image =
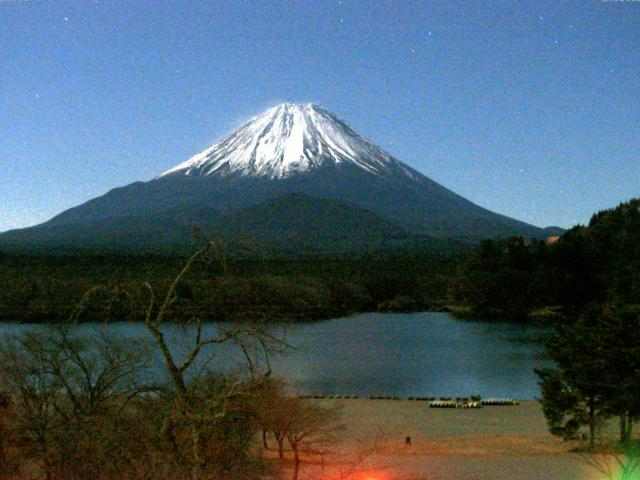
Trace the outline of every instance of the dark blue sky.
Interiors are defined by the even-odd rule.
[[[585,223],[593,212],[640,194],[640,1],[556,0],[402,2],[398,1],[151,1],[78,1],[0,0],[0,231],[34,224],[109,190],[137,180],[147,180],[207,147],[251,116],[281,101],[320,103],[350,124],[354,129],[426,175],[486,208],[539,225]]]

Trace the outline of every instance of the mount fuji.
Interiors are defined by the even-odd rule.
[[[303,246],[342,244],[353,248],[357,245],[387,244],[408,237],[451,238],[474,240],[490,237],[517,235],[542,238],[558,233],[556,228],[543,229],[484,209],[451,191],[398,160],[356,132],[332,113],[317,105],[285,103],[268,110],[209,148],[149,181],[135,183],[111,190],[104,195],[61,213],[45,223],[30,228],[6,232],[0,236],[0,245],[36,245],[50,247],[114,247],[174,245],[187,241],[192,228],[197,226],[210,235],[230,238],[242,236],[295,248]]]

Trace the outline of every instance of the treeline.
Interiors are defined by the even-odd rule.
[[[412,311],[442,309],[449,303],[449,291],[463,253],[406,252],[373,254],[357,257],[312,257],[297,259],[228,258],[222,265],[218,262],[201,263],[178,285],[178,299],[175,306],[175,314],[188,318],[195,316],[209,320],[274,320],[297,321],[320,319],[367,311]],[[129,256],[111,255],[46,256],[0,255],[0,319],[4,321],[33,322],[63,321],[69,318],[87,291],[99,286],[112,290],[118,285],[147,281],[166,289],[185,257],[142,255]],[[103,296],[97,291],[92,298],[91,304],[78,319],[84,321],[140,319],[143,312],[132,304],[129,295]]]
[[[576,318],[589,305],[595,303],[617,302],[629,305],[640,303],[640,200],[636,199],[596,214],[587,226],[578,226],[568,231],[553,244],[542,241],[525,242],[522,238],[483,241],[465,261],[453,286],[453,299],[468,307],[470,315],[480,318],[507,318],[517,320],[538,320],[557,321],[563,318]]]
[[[320,319],[368,311],[394,312],[449,309],[460,315],[478,319],[557,323],[578,316],[589,303],[616,300],[626,304],[638,303],[640,296],[640,200],[632,200],[615,208],[595,214],[588,225],[572,228],[554,243],[543,240],[525,240],[519,237],[483,241],[475,247],[458,241],[434,250],[423,244],[402,250],[356,255],[321,255],[292,258],[261,258],[258,252],[242,255],[229,254],[223,266],[215,262],[197,267],[179,286],[180,314],[214,320],[277,320],[296,321]],[[166,288],[185,256],[139,254],[15,255],[0,254],[0,321],[47,322],[67,319],[86,291],[98,285],[111,287],[139,281],[149,281]],[[101,300],[96,296],[93,309],[87,310],[82,321],[135,319],[142,313],[130,305],[127,296]]]

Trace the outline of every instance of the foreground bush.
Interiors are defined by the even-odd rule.
[[[123,343],[96,330],[94,337],[80,337],[68,323],[5,338],[0,346],[0,377],[4,383],[5,409],[0,403],[0,427],[6,424],[6,435],[18,459],[14,471],[19,478],[73,479],[132,479],[164,480],[253,479],[264,475],[257,432],[265,427],[265,405],[271,405],[284,423],[269,428],[279,435],[281,452],[285,438],[294,454],[296,477],[300,466],[300,454],[318,454],[330,440],[327,419],[333,418],[331,412],[287,396],[279,389],[271,388],[269,354],[286,347],[260,323],[240,323],[209,330],[198,317],[185,318],[175,310],[186,297],[183,286],[196,263],[219,260],[217,245],[209,242],[189,258],[169,286],[133,281],[110,287],[96,286],[87,291],[72,320],[79,318],[94,306],[96,298],[117,298],[144,315],[144,323],[149,334],[148,342]],[[246,369],[232,376],[218,374],[211,349],[226,343],[234,344],[245,356]],[[183,323],[185,335],[178,350],[166,340],[163,325],[170,323]],[[150,369],[152,357],[161,361],[165,374],[160,382]]]

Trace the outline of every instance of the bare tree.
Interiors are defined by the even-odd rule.
[[[293,452],[294,462],[293,480],[298,480],[300,466],[304,457],[314,457],[321,458],[333,452],[337,441],[337,434],[341,427],[338,422],[339,418],[339,410],[335,408],[326,408],[314,403],[297,398],[289,398],[285,406],[285,413],[287,422],[286,433],[287,440]]]
[[[163,430],[178,459],[185,461],[190,465],[190,477],[195,480],[202,477],[203,470],[207,463],[205,456],[204,434],[205,426],[224,417],[227,413],[230,400],[247,394],[247,383],[241,380],[227,384],[213,397],[207,395],[204,409],[201,396],[188,389],[187,374],[205,348],[228,343],[235,343],[245,355],[249,371],[256,381],[270,375],[270,366],[269,357],[270,345],[275,345],[278,341],[261,325],[234,325],[228,328],[219,328],[209,336],[204,335],[202,319],[196,318],[189,321],[194,330],[190,346],[183,361],[179,362],[166,339],[161,326],[166,321],[171,307],[177,300],[176,290],[197,261],[208,255],[213,255],[225,268],[226,261],[217,243],[209,242],[190,257],[169,287],[162,300],[158,300],[153,287],[148,283],[142,284],[148,295],[145,318],[145,325],[152,335],[163,356],[164,362],[173,384],[174,394],[174,408],[171,415],[167,416]],[[184,426],[190,431],[189,447],[181,450],[179,439],[175,434],[175,427],[180,424]],[[257,347],[262,355],[266,369],[262,372],[256,371],[256,363],[250,352],[255,351]]]
[[[145,360],[143,349],[126,349],[113,340],[103,337],[96,339],[81,338],[71,334],[68,325],[59,325],[46,330],[5,338],[0,347],[0,375],[13,402],[12,422],[16,431],[21,433],[27,447],[25,453],[39,465],[45,478],[50,479],[60,476],[67,478],[83,478],[82,469],[87,466],[93,478],[99,478],[108,468],[117,467],[116,455],[123,463],[131,460],[126,449],[116,447],[125,445],[122,439],[112,441],[108,459],[97,454],[97,446],[105,444],[105,439],[120,435],[113,422],[129,403],[145,390],[137,382]]]
[[[276,442],[278,453],[280,459],[284,459],[285,428],[286,424],[283,418],[287,398],[285,391],[286,387],[285,383],[276,379],[270,378],[262,383],[255,391],[253,396],[252,407],[255,416],[261,430],[263,448],[269,450],[268,435],[272,434]]]
[[[323,407],[313,401],[287,395],[286,386],[283,382],[271,379],[262,385],[256,393],[253,403],[257,418],[263,434],[263,446],[268,449],[267,432],[271,433],[276,442],[279,459],[284,459],[285,441],[289,446],[293,455],[294,465],[293,479],[297,480],[302,462],[306,459],[313,458],[322,459],[327,455],[333,452],[338,442],[337,434],[341,428],[339,421],[340,409]]]
[[[6,478],[6,476],[11,474],[13,469],[13,463],[8,449],[11,442],[14,441],[10,418],[11,408],[11,398],[4,391],[0,390],[0,479]]]
[[[114,295],[132,297],[144,312],[144,323],[160,353],[172,386],[162,394],[164,400],[162,434],[176,462],[184,466],[186,476],[193,480],[204,478],[213,467],[210,454],[210,442],[205,441],[212,434],[211,427],[223,421],[227,415],[233,401],[248,396],[256,384],[270,376],[270,352],[283,349],[284,344],[269,333],[263,323],[242,323],[229,326],[218,325],[214,331],[205,328],[202,318],[192,318],[185,320],[173,310],[179,298],[179,291],[187,277],[200,262],[206,265],[218,262],[226,272],[226,259],[221,247],[217,242],[210,241],[191,255],[163,294],[159,293],[150,282],[144,282],[117,286],[114,290]],[[203,378],[197,379],[194,373],[198,362],[209,349],[224,344],[235,344],[244,356],[249,375],[232,381],[226,378],[204,388]],[[176,347],[167,340],[165,324],[183,324],[188,337],[180,346],[180,350],[186,349],[186,354],[179,356]],[[96,287],[85,294],[76,315],[77,317],[102,287]],[[217,367],[214,363],[209,370],[215,371]]]

